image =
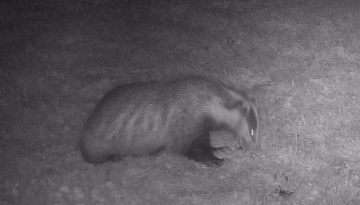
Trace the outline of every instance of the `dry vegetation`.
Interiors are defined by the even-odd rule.
[[[0,113],[0,163],[0,204],[187,204],[242,204],[270,205],[275,204],[360,204],[360,8],[357,0],[330,1],[326,0],[199,0],[169,1],[145,0],[77,0],[9,0],[0,2]],[[220,78],[235,86],[249,88],[256,97],[261,111],[261,141],[264,153],[259,157],[253,157],[245,152],[221,153],[229,160],[224,166],[217,168],[208,168],[181,157],[166,155],[154,157],[128,158],[121,162],[96,166],[84,163],[75,147],[79,130],[96,102],[106,91],[116,84],[153,79],[166,79],[185,73],[193,73]],[[214,141],[225,144],[231,144],[231,138],[215,132]]]

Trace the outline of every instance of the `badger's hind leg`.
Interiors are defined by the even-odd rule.
[[[210,166],[211,166],[215,165],[220,166],[223,164],[224,160],[219,158],[215,156],[214,152],[222,149],[221,147],[217,148],[212,147],[210,143],[210,139],[208,134],[207,134],[203,136],[194,141],[187,153],[185,154],[188,158],[204,164]]]

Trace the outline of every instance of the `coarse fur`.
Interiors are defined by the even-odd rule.
[[[225,130],[231,132],[237,140],[242,149],[260,149],[258,134],[258,112],[253,100],[244,92],[236,90],[220,82],[196,76],[190,76],[166,82],[150,82],[136,83],[119,86],[107,93],[97,105],[84,126],[80,139],[80,148],[84,159],[88,162],[97,164],[110,160],[115,156],[134,156],[155,154],[164,151],[180,154],[196,161],[208,164],[209,162],[219,165],[223,164],[223,159],[217,158],[214,154],[215,149],[210,144],[210,131]]]

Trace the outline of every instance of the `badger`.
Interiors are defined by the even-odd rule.
[[[136,156],[153,155],[163,151],[178,154],[204,164],[222,165],[225,160],[215,156],[215,152],[223,147],[212,147],[210,141],[210,132],[221,130],[230,132],[235,138],[239,148],[246,150],[260,150],[259,134],[259,119],[258,112],[254,99],[249,97],[245,91],[237,90],[220,81],[197,76],[188,76],[163,82],[144,82],[121,85],[108,92],[96,106],[84,126],[80,138],[80,150],[85,161],[90,163],[97,164],[128,156]]]

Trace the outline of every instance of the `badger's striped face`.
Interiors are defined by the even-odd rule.
[[[214,121],[221,125],[225,125],[236,135],[236,139],[238,143],[239,148],[246,149],[256,149],[260,148],[258,133],[259,126],[258,125],[258,114],[257,109],[254,102],[238,94],[236,99],[232,98],[229,104],[224,103],[223,99],[218,97],[214,97],[208,102],[207,106],[208,112]],[[232,92],[232,97],[236,95]]]
[[[252,105],[251,108],[248,114],[247,121],[247,122],[249,129],[250,135],[253,141],[254,142],[259,145],[260,145],[258,135],[258,114],[254,107]]]
[[[245,115],[244,117],[246,118],[249,134],[251,138],[252,142],[254,142],[258,145],[260,145],[258,137],[258,114],[257,109],[255,105],[254,99],[248,97],[247,94],[240,94],[236,92],[229,90],[228,91],[228,92],[236,102],[233,104],[239,104],[240,101],[241,106],[244,110],[243,114]]]
[[[258,134],[259,132],[259,128],[258,121],[259,119],[257,109],[255,104],[253,100],[245,99],[244,100],[239,102],[239,106],[234,110],[237,110],[239,114],[239,118],[236,125],[237,128],[235,132],[237,136],[239,149],[242,149],[249,150],[247,149],[256,150],[260,149],[260,143]]]

